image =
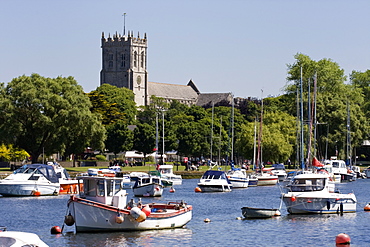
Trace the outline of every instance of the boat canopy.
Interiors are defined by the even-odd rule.
[[[204,179],[224,179],[228,180],[226,175],[224,171],[217,171],[213,170],[209,170],[205,172],[202,177]]]
[[[23,166],[15,171],[14,173],[30,173],[41,174],[46,178],[53,183],[57,183],[60,181],[59,180],[53,167],[49,165],[43,164],[27,164]]]

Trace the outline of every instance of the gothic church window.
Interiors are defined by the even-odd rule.
[[[141,62],[141,68],[145,67],[144,66],[144,52],[142,52],[141,55],[141,59],[140,64]]]
[[[134,67],[137,67],[137,60],[138,56],[136,50],[134,53]]]

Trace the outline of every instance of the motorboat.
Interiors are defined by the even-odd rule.
[[[241,207],[243,217],[248,219],[249,218],[269,218],[277,216],[281,216],[281,213],[279,209],[275,209],[271,208],[272,209],[266,208],[259,208],[247,207],[243,207],[242,209]]]
[[[202,176],[199,181],[198,186],[201,190],[201,192],[230,192],[232,189],[232,185],[228,178],[227,177],[225,171],[207,170]]]
[[[45,164],[26,164],[21,167],[5,178],[0,181],[0,194],[3,196],[38,196],[57,195],[59,194],[60,186],[59,180],[53,167]]]
[[[356,180],[356,173],[352,171],[349,169],[348,168],[344,160],[339,160],[333,159],[335,160],[331,160],[324,162],[332,165],[333,173],[336,175],[340,175],[341,182],[350,182]]]
[[[173,181],[168,179],[167,178],[162,176],[160,172],[157,170],[153,171],[149,171],[149,175],[152,176],[156,176],[160,177],[162,183],[164,187],[168,187],[173,186]]]
[[[139,179],[137,178],[143,177],[147,177],[148,175],[148,173],[142,172],[131,172],[129,175],[131,180],[133,181],[137,181]]]
[[[258,184],[258,179],[256,175],[257,174],[250,174],[248,177],[248,182],[249,180],[248,185],[248,187],[256,187]]]
[[[7,232],[6,227],[0,227],[0,246],[32,246],[45,247],[49,247],[46,243],[41,240],[39,236],[33,233],[16,231],[8,231]]]
[[[54,169],[59,180],[60,185],[60,189],[59,193],[62,194],[74,194],[78,193],[81,188],[79,188],[79,185],[78,180],[76,179],[71,178],[67,170],[59,164],[57,163],[49,162],[46,164],[53,166]],[[80,183],[81,187],[83,183]]]
[[[274,169],[271,170],[271,173],[274,175],[278,176],[278,182],[280,182],[284,181],[287,176],[287,172],[286,172],[284,164],[274,164],[273,167]]]
[[[80,192],[79,196],[72,194],[67,204],[68,210],[65,217],[64,223],[68,226],[75,226],[76,232],[100,232],[123,231],[150,230],[178,228],[185,226],[192,219],[192,206],[187,204],[183,201],[169,202],[164,203],[156,202],[149,203],[145,205],[140,201],[136,203],[133,198],[127,203],[127,194],[122,185],[122,178],[114,177],[92,177],[86,176],[79,179],[83,181],[83,186],[84,190]]]
[[[232,188],[247,188],[249,184],[249,179],[248,177],[245,169],[235,168],[234,168],[230,170],[226,173],[228,180],[231,182],[232,186]]]
[[[181,185],[182,183],[182,177],[181,175],[177,175],[173,173],[173,165],[169,165],[165,164],[167,165],[161,165],[158,167],[158,171],[160,172],[162,178],[165,179],[172,181],[173,185]]]
[[[306,174],[300,174],[293,177],[292,182],[287,186],[288,192],[282,194],[282,199],[286,206],[287,210],[290,214],[319,214],[340,213],[355,212],[357,202],[356,197],[353,193],[345,194],[337,192],[331,192],[335,184],[331,182],[329,176],[325,174],[310,173]]]
[[[258,180],[258,186],[263,186],[276,185],[278,181],[278,176],[271,173],[271,170],[274,168],[263,168],[261,173],[257,173],[256,176]]]
[[[138,177],[133,187],[133,192],[135,196],[156,197],[162,196],[164,187],[161,181],[161,178],[157,176],[148,176],[146,177]]]

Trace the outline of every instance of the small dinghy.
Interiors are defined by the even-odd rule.
[[[248,219],[251,218],[269,218],[277,216],[280,216],[281,214],[279,209],[258,208],[247,207],[243,207],[242,209],[241,207],[243,217]]]

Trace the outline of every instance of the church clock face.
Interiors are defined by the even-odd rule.
[[[137,84],[140,85],[141,83],[141,76],[137,76]]]

